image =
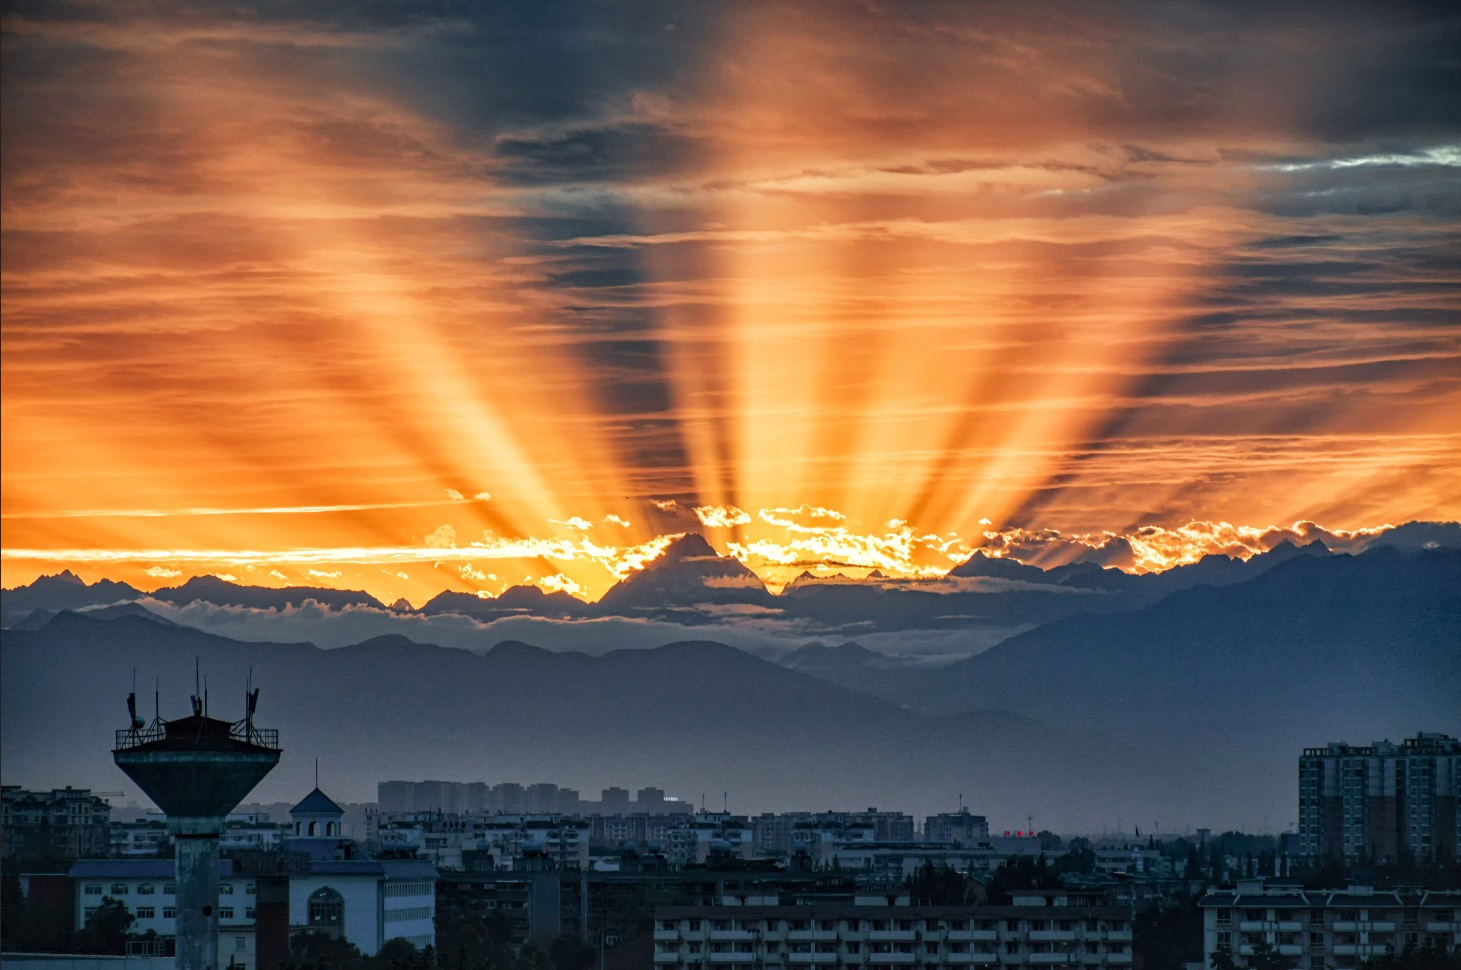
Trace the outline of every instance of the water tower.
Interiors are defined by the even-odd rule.
[[[219,841],[227,815],[279,761],[278,731],[258,729],[252,723],[259,690],[246,691],[245,718],[234,723],[208,717],[206,691],[192,697],[192,715],[169,721],[157,716],[150,725],[137,716],[135,692],[128,697],[130,727],[116,732],[115,762],[167,816],[168,830],[176,845],[176,967],[180,970],[218,970]]]

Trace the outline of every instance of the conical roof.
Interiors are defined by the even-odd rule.
[[[328,796],[317,787],[289,811],[291,815],[344,815],[344,810]]]

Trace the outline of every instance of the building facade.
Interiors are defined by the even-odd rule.
[[[317,788],[294,808],[290,828],[306,834],[282,840],[279,851],[291,861],[287,881],[288,933],[322,932],[356,945],[365,956],[373,956],[389,940],[401,937],[420,949],[435,943],[436,868],[422,859],[374,859],[352,841],[337,836],[342,822],[343,810]],[[123,903],[135,918],[132,933],[152,931],[166,940],[176,937],[177,893],[176,862],[172,859],[101,859],[80,861],[69,870],[75,897],[75,926],[78,930],[107,897]],[[233,861],[225,858],[219,862],[219,959],[251,970],[258,915],[258,880],[237,870]]]
[[[1455,856],[1461,835],[1457,806],[1461,793],[1461,741],[1445,735],[1421,733],[1397,745],[1385,740],[1361,747],[1340,743],[1305,749],[1299,761],[1299,837],[1301,854],[1312,858],[1335,854],[1351,859],[1365,857],[1389,861],[1405,855],[1421,861]]]
[[[107,801],[85,789],[64,788],[47,791],[30,791],[14,786],[4,786],[0,791],[0,836],[3,841],[3,856],[7,858],[48,856],[71,859],[102,856],[109,852],[111,806]]]
[[[1374,891],[1364,886],[1338,890],[1308,891],[1294,886],[1256,880],[1239,884],[1238,890],[1215,890],[1200,902],[1204,917],[1204,953],[1207,966],[1218,951],[1225,950],[1238,966],[1246,966],[1262,944],[1302,970],[1356,970],[1366,961],[1434,941],[1452,949],[1461,944],[1461,891]]]
[[[656,910],[654,966],[679,970],[706,967],[746,968],[812,966],[852,967],[885,970],[897,967],[1131,967],[1132,955],[1130,914],[1123,909],[1037,905],[1045,900],[1015,901],[1032,904],[1001,907],[954,907],[858,905],[663,907]]]

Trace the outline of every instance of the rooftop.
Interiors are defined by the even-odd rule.
[[[317,787],[289,811],[291,815],[344,815],[344,810]]]

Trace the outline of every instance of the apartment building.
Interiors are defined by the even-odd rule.
[[[929,842],[956,842],[962,845],[989,839],[990,833],[987,818],[982,815],[973,815],[967,809],[954,813],[942,813],[925,818],[924,837]]]
[[[1076,905],[1045,905],[1046,899],[1019,897],[1008,907],[956,907],[861,905],[666,907],[656,908],[654,966],[679,970],[707,967],[742,968],[829,966],[884,970],[907,967],[935,968],[983,966],[1018,967],[1129,967],[1132,963],[1131,923],[1127,910]]]
[[[1313,858],[1336,853],[1350,859],[1368,856],[1387,861],[1404,855],[1423,860],[1455,855],[1461,840],[1461,820],[1456,809],[1461,795],[1461,741],[1442,734],[1421,733],[1397,745],[1383,740],[1364,747],[1338,743],[1304,749],[1299,761],[1299,846],[1302,854]]]
[[[1214,954],[1225,949],[1239,966],[1246,966],[1262,943],[1283,957],[1295,961],[1300,970],[1357,970],[1365,961],[1434,941],[1449,947],[1461,946],[1461,891],[1376,891],[1366,887],[1313,891],[1280,882],[1242,881],[1236,890],[1213,890],[1202,901],[1205,961],[1210,965]]]
[[[29,791],[16,786],[4,786],[0,791],[0,850],[5,858],[49,856],[72,859],[106,854],[109,845],[111,807],[108,801],[86,789],[63,788],[46,791]]]

